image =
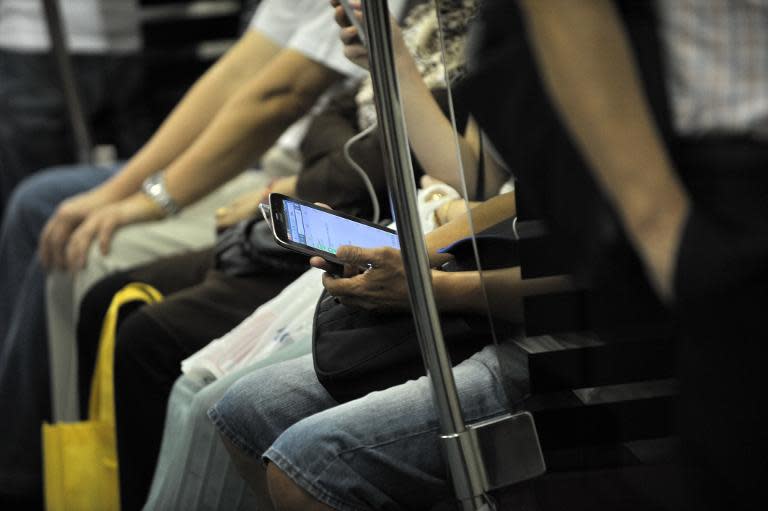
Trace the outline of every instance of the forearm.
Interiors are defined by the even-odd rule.
[[[522,280],[519,266],[510,268],[477,272],[444,272],[433,270],[433,283],[438,309],[444,312],[458,312],[482,315],[489,311],[495,317],[509,321],[519,322],[523,321],[523,297],[558,292],[574,289],[571,280],[564,276],[557,276]]]
[[[338,78],[338,74],[292,50],[284,50],[275,60],[228,101],[190,147],[186,150],[167,167],[166,182],[168,191],[177,203],[182,206],[192,203],[240,172],[264,153],[291,124],[307,113],[320,95]]]
[[[151,174],[167,167],[188,148],[210,123],[216,114],[241,86],[255,76],[280,49],[272,41],[256,32],[251,31],[244,35],[238,43],[232,48],[197,81],[145,145],[126,165],[123,170],[105,185],[115,198],[122,198],[139,190],[143,180]]]
[[[166,168],[166,182],[169,193],[179,205],[184,206],[194,202],[239,173],[253,162],[271,146],[288,126],[300,117],[300,113],[293,106],[296,98],[285,97],[272,99],[265,103],[234,99],[213,121],[204,131],[189,149],[185,151]]]
[[[522,0],[535,53],[547,87],[568,128],[581,149],[598,181],[612,201],[625,226],[630,238],[649,265],[675,252],[680,230],[689,206],[687,195],[672,169],[672,165],[654,125],[640,82],[628,41],[614,8],[608,0],[593,0],[589,2],[574,2],[570,0]],[[668,283],[670,269],[668,260],[658,276],[663,294]]]
[[[408,130],[409,141],[414,153],[427,174],[451,186],[461,193],[464,194],[456,145],[456,138],[452,124],[442,111],[424,82],[412,58],[404,44],[401,37],[396,42],[396,61],[405,119]],[[478,145],[476,140],[471,141],[459,134],[458,141],[463,168],[466,172],[466,183],[469,194],[474,194],[477,186]]]
[[[430,262],[434,266],[438,266],[451,259],[450,255],[437,253],[437,250],[463,238],[484,230],[515,215],[515,200],[514,193],[506,193],[492,198],[473,207],[469,213],[460,216],[443,225],[426,235],[426,241]],[[468,218],[471,213],[472,225]]]

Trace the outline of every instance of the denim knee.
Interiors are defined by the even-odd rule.
[[[56,205],[47,203],[44,191],[44,180],[41,180],[39,175],[33,175],[20,183],[14,190],[9,199],[3,223],[3,232],[13,232],[17,235],[38,236],[47,220],[51,215]]]
[[[104,181],[114,174],[115,170],[88,166],[60,166],[43,170],[25,179],[17,185],[9,200],[4,221],[3,230],[12,229],[16,232],[33,236],[35,241],[48,219],[54,212],[57,206],[64,200],[71,196],[88,190]]]
[[[264,435],[251,435],[255,431],[265,431],[271,429],[270,420],[263,414],[264,409],[254,405],[254,387],[249,377],[244,377],[232,385],[218,402],[208,410],[208,416],[217,428],[235,445],[248,456],[259,457],[266,449],[269,444],[264,445],[258,438]]]
[[[247,454],[253,456],[261,456],[280,434],[295,423],[308,416],[328,408],[336,404],[317,380],[311,356],[307,355],[260,369],[240,379],[227,390],[223,397],[209,412],[209,416],[218,428],[236,445]]]

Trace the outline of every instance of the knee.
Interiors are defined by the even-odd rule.
[[[6,228],[14,228],[37,236],[41,231],[46,221],[51,215],[57,204],[49,201],[49,185],[44,175],[36,174],[25,179],[16,186],[8,201],[4,222]]]
[[[270,463],[267,467],[267,484],[270,496],[277,511],[323,511],[333,509],[318,501],[310,494],[290,478],[279,468],[274,463]]]
[[[139,304],[140,309],[126,309],[130,304],[121,310],[122,321],[119,321],[115,342],[114,368],[116,378],[126,371],[135,371],[144,365],[151,366],[154,360],[153,351],[158,348],[158,331],[161,327],[146,314],[144,310],[147,306],[143,304]]]
[[[79,323],[94,322],[101,324],[115,294],[126,285],[132,281],[130,277],[130,272],[122,272],[108,276],[101,280],[89,289],[80,303]]]
[[[251,442],[260,437],[253,434],[266,428],[267,420],[258,406],[253,406],[253,393],[255,389],[249,382],[250,377],[244,377],[231,386],[218,402],[209,409],[208,415],[220,432],[246,456],[255,456],[264,450]]]

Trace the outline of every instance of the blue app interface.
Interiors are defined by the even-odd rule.
[[[284,208],[287,226],[287,233],[289,240],[335,255],[339,246],[352,245],[364,248],[391,247],[400,249],[397,234],[391,233],[319,210],[305,206],[289,200],[284,200]]]

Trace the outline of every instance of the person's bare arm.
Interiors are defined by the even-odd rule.
[[[671,299],[674,263],[684,222],[690,206],[687,194],[673,171],[672,165],[653,122],[640,82],[626,34],[613,4],[608,0],[573,1],[569,0],[521,0],[535,54],[546,85],[567,126],[589,163],[593,172],[615,207],[659,294],[666,299]]]
[[[246,219],[259,214],[259,205],[263,203],[268,203],[269,193],[274,192],[289,196],[296,196],[296,185],[298,180],[298,176],[289,176],[277,179],[267,187],[250,191],[240,196],[228,205],[217,210],[215,214],[217,230],[224,229]]]
[[[444,272],[433,270],[432,275],[433,286],[438,309],[445,312],[484,314],[489,310],[494,317],[517,322],[523,322],[523,297],[565,291],[575,289],[572,280],[566,276],[556,276],[526,279],[522,279],[519,267],[510,267],[505,269],[486,270],[481,273],[476,271],[458,272]],[[487,304],[483,292],[487,293]]]
[[[204,132],[217,114],[243,86],[258,76],[261,72],[282,49],[279,45],[257,31],[250,30],[196,82],[147,143],[126,165],[119,174],[105,184],[115,198],[123,198],[139,190],[143,180],[156,171],[167,167],[178,157],[187,150],[200,134]]]
[[[319,96],[339,77],[337,73],[293,50],[287,49],[282,51],[252,79],[241,87],[224,105],[211,122],[186,150],[167,167],[165,177],[168,194],[181,206],[192,203],[241,171],[259,155],[269,148],[285,129],[309,110]],[[107,253],[113,232],[123,225],[160,218],[164,213],[140,191],[122,200],[92,213],[74,232],[67,248],[68,267],[77,269],[84,265],[88,247],[93,239],[98,239],[102,253]]]
[[[118,174],[100,186],[66,200],[60,205],[43,230],[39,244],[39,255],[44,266],[66,268],[66,246],[74,230],[91,213],[100,208],[123,199],[136,192],[146,177],[166,167],[192,143],[208,125],[213,117],[240,87],[254,77],[282,49],[270,39],[255,31],[249,31],[196,82],[152,137]]]
[[[437,307],[441,311],[483,315],[489,310],[496,317],[511,321],[522,321],[522,299],[527,296],[573,289],[569,277],[559,276],[522,280],[519,267],[488,271],[446,272],[432,270],[433,288]],[[369,309],[392,310],[409,310],[409,304],[405,272],[399,251],[390,247],[374,249],[347,246],[339,248],[335,257],[346,263],[345,277],[340,277],[327,273],[323,275],[323,284],[330,294],[340,298],[344,304]],[[317,256],[311,259],[312,266],[323,268],[323,260]],[[355,269],[369,265],[369,270],[359,273]],[[483,283],[488,297],[487,303],[483,294]]]
[[[282,51],[254,78],[237,92],[224,106],[221,111],[189,148],[167,168],[166,180],[168,191],[180,205],[186,205],[200,198],[217,186],[241,171],[258,156],[265,152],[290,125],[308,112],[322,93],[341,77],[338,73],[308,58],[295,50],[287,49]]]
[[[427,174],[449,185],[463,194],[462,171],[463,166],[468,194],[474,195],[477,185],[477,171],[480,154],[480,132],[476,124],[470,119],[464,136],[455,136],[452,124],[444,114],[425,83],[404,41],[397,23],[393,19],[391,24],[394,55],[409,140],[414,153]],[[368,68],[368,51],[360,42],[355,27],[351,26],[337,0],[331,0],[331,4],[336,6],[336,21],[342,27],[341,38],[345,45],[345,56],[363,68]],[[497,177],[503,173],[500,165],[491,158],[485,156],[486,177],[490,185],[489,193],[496,192],[502,183]],[[360,1],[351,0],[350,4],[355,8],[361,23]],[[454,142],[458,143],[461,162],[460,166],[456,146]]]
[[[426,243],[431,266],[438,266],[452,259],[450,255],[437,253],[437,250],[473,234],[484,230],[504,220],[514,217],[516,213],[514,192],[504,194],[494,197],[475,206],[470,211],[455,218],[449,222],[437,228],[426,235]],[[471,215],[472,224],[468,215]]]

